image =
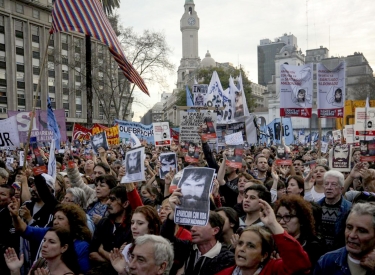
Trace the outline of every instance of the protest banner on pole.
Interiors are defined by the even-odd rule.
[[[114,123],[117,123],[119,127],[119,135],[121,139],[125,139],[130,140],[130,133],[132,132],[138,137],[140,141],[147,141],[148,144],[154,144],[154,135],[153,126],[152,124],[148,125],[145,125],[141,123],[135,122],[124,121],[116,119]]]
[[[200,144],[201,139],[198,133],[199,127],[200,125],[205,123],[206,120],[212,122],[214,128],[216,128],[216,121],[217,117],[216,113],[209,111],[194,112],[194,113],[190,112],[180,111],[180,128],[179,143],[184,142],[185,144],[188,142],[192,142],[195,144]]]
[[[206,84],[194,84],[193,87],[193,92],[192,90],[194,100],[193,101],[194,106],[201,107],[205,106],[204,103],[205,96],[207,95],[208,87],[208,85]]]
[[[17,125],[17,121],[15,116],[2,120],[0,120],[0,147],[9,147],[12,149],[14,149],[20,145],[20,139]]]
[[[313,95],[313,63],[300,66],[296,66],[281,64],[280,71],[280,117],[303,117],[310,118],[312,113]]]
[[[327,69],[323,64],[319,63],[317,65],[317,100],[318,118],[339,118],[343,117],[344,112],[345,88],[345,62],[341,62],[337,67],[332,70]]]
[[[354,129],[355,141],[357,142],[360,140],[373,140],[375,137],[375,109],[374,107],[370,108],[356,108],[355,111],[355,120]]]

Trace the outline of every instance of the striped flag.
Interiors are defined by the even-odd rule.
[[[108,19],[105,14],[101,3],[97,0],[56,0],[52,12],[52,26],[51,33],[58,32],[78,32],[95,38],[108,46],[111,53],[126,77],[131,83],[135,83],[143,92],[149,95],[147,87],[139,74],[125,56],[120,43]]]

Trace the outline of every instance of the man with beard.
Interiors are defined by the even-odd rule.
[[[196,145],[192,142],[189,143],[188,152],[188,156],[196,158],[200,157],[199,156],[199,155],[196,151]]]
[[[134,174],[142,172],[141,171],[141,151],[137,151],[135,152],[129,152],[126,156],[126,173],[130,174]]]
[[[261,154],[256,157],[255,161],[257,172],[257,174],[253,176],[264,183],[271,179],[271,177],[268,173],[269,166],[268,163],[267,158],[263,155]]]
[[[166,174],[170,172],[171,169],[176,169],[176,155],[175,153],[171,153],[169,154],[161,155],[160,158],[161,167],[160,170],[160,178],[164,179]]]
[[[181,207],[185,209],[204,209],[208,207],[207,199],[207,195],[209,192],[211,182],[210,181],[211,179],[205,169],[185,169],[183,176],[178,187],[181,188],[181,192],[184,196],[180,199],[181,201]]]
[[[116,248],[120,248],[125,243],[131,243],[133,239],[131,231],[131,212],[139,206],[142,206],[142,202],[138,192],[131,183],[124,186],[117,186],[111,189],[109,197],[107,201],[107,209],[108,217],[102,218],[97,225],[94,234],[90,249],[91,250],[90,257],[91,260],[102,262],[105,261],[110,261],[110,251]]]

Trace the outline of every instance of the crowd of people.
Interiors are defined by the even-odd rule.
[[[34,175],[32,171],[35,161],[31,155],[27,156],[27,167],[23,168],[14,151],[14,163],[10,164],[0,160],[0,243],[4,257],[0,257],[0,274],[72,275],[85,274],[154,275],[158,274],[213,275],[312,274],[347,275],[375,274],[375,192],[375,163],[360,162],[360,150],[354,149],[352,168],[347,174],[331,169],[327,166],[329,154],[319,154],[319,146],[313,149],[300,145],[284,146],[292,160],[292,165],[276,165],[277,146],[253,146],[245,148],[241,168],[237,169],[226,165],[228,150],[211,150],[207,140],[201,138],[199,163],[187,163],[179,145],[173,144],[169,147],[157,147],[145,144],[145,181],[122,184],[121,179],[127,172],[122,159],[131,146],[115,145],[106,150],[102,147],[97,149],[98,156],[92,150],[88,156],[83,145],[77,152],[66,150],[64,154],[56,154],[56,179],[47,174]],[[163,170],[159,155],[166,152],[175,152],[178,160],[178,170],[193,166],[214,168],[217,175],[210,190],[210,208],[207,226],[184,226],[174,222],[175,209],[184,199],[184,192],[177,186],[178,176],[176,169]],[[47,165],[50,155],[41,148],[40,154]],[[199,188],[192,188],[190,192],[195,193]]]

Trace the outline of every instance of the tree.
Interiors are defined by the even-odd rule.
[[[167,86],[166,75],[167,74],[173,73],[175,68],[173,63],[169,60],[171,52],[170,48],[166,41],[164,33],[154,31],[146,30],[141,34],[135,33],[132,27],[124,28],[120,26],[119,29],[120,34],[118,38],[123,46],[127,58],[147,84],[155,83],[163,87]],[[133,92],[135,91],[136,85],[132,84],[130,88],[130,97],[133,97]],[[125,111],[127,108],[128,102],[125,107]]]
[[[119,8],[120,6],[120,1],[118,0],[100,0],[102,4],[104,11],[107,15],[112,15],[115,8]]]
[[[222,85],[223,89],[229,88],[229,80],[230,76],[235,77],[240,75],[241,72],[242,76],[243,83],[244,91],[249,112],[253,111],[255,107],[255,102],[252,96],[251,83],[246,74],[243,68],[239,69],[234,68],[212,67],[207,68],[202,68],[197,70],[196,74],[195,74],[199,84],[209,84],[213,73],[215,70],[218,74],[219,78]],[[186,106],[186,90],[180,90],[177,95],[177,99],[176,104],[178,106]]]

